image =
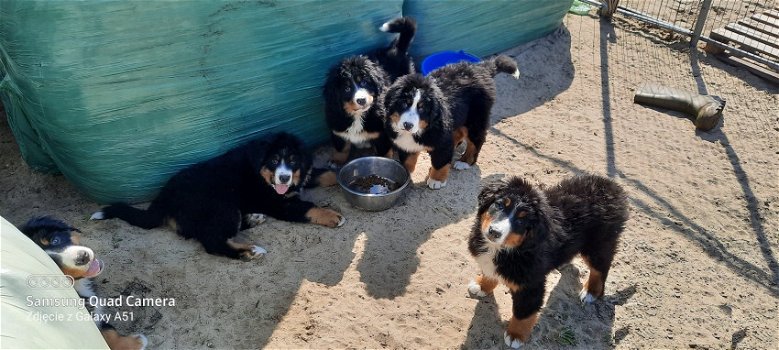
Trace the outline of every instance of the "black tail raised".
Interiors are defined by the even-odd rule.
[[[149,229],[161,226],[164,220],[165,214],[157,204],[153,203],[150,205],[149,209],[145,210],[136,208],[124,203],[116,203],[105,207],[99,212],[93,214],[92,219],[101,220],[106,219],[119,218],[134,226],[140,227],[145,229]]]
[[[519,77],[519,72],[518,67],[515,61],[511,58],[505,55],[499,55],[493,59],[487,60],[480,64],[490,70],[490,72],[493,77],[499,73],[503,72],[511,75],[518,79]]]
[[[391,33],[400,33],[399,37],[390,45],[396,47],[398,55],[403,55],[407,53],[410,44],[416,32],[417,25],[415,20],[410,17],[400,17],[385,23],[380,27],[380,30]]]

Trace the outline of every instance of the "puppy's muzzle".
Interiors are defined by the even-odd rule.
[[[490,227],[487,234],[488,238],[495,240],[499,239],[502,235],[502,232],[492,227]]]
[[[82,250],[77,253],[76,259],[75,257],[74,262],[77,267],[78,266],[82,266],[87,264],[91,262],[92,259],[88,252],[84,250]]]

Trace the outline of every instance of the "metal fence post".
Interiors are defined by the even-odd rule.
[[[704,0],[700,11],[696,20],[695,25],[690,43],[691,50],[696,50],[698,42],[701,36],[702,31],[706,21],[707,16],[711,7],[713,0]]]
[[[602,2],[602,6],[599,11],[599,15],[600,15],[607,18],[611,18],[616,11],[619,4],[619,0],[605,0]]]

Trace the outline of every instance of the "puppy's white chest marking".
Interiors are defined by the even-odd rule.
[[[414,139],[412,134],[408,132],[401,131],[398,136],[394,141],[397,146],[403,150],[410,153],[417,153],[422,151],[426,149],[426,147],[417,143]]]
[[[86,279],[82,278],[75,281],[73,286],[79,296],[86,298],[90,297],[95,296],[95,294],[92,288],[91,280]]]
[[[501,277],[497,274],[496,267],[493,260],[496,254],[497,250],[494,248],[488,246],[487,252],[482,253],[475,257],[476,262],[480,267],[484,276],[497,279]]]
[[[356,115],[358,116],[354,116],[354,120],[350,127],[344,131],[333,131],[334,134],[358,146],[363,146],[371,140],[376,139],[379,135],[378,131],[373,133],[364,131],[364,123],[361,115]]]
[[[73,286],[79,296],[87,300],[85,301],[86,305],[90,305],[90,298],[96,296],[92,286],[92,281],[85,278],[83,278],[75,281]],[[103,315],[103,311],[102,306],[97,303],[91,311],[91,315]],[[98,326],[99,326],[103,317],[101,316],[95,317],[93,316],[92,318]]]

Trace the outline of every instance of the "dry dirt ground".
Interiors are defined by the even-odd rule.
[[[702,56],[700,76],[693,76],[686,46],[656,38],[641,27],[616,21],[614,26],[591,17],[568,16],[559,31],[506,52],[517,59],[523,76],[517,81],[507,76],[498,76],[498,101],[493,111],[493,124],[477,168],[453,173],[447,188],[431,192],[421,182],[430,160],[423,158],[413,178],[416,184],[397,207],[378,213],[365,213],[349,206],[336,188],[312,190],[304,196],[342,211],[348,220],[344,228],[330,229],[272,220],[246,232],[249,237],[270,251],[264,259],[247,263],[207,255],[197,242],[186,241],[166,229],[142,230],[119,221],[91,222],[86,219],[100,206],[84,198],[62,177],[34,173],[23,163],[6,122],[0,122],[0,214],[17,226],[33,215],[50,214],[64,219],[83,230],[85,239],[108,264],[98,281],[99,294],[175,298],[176,306],[131,308],[135,320],[115,323],[124,332],[145,332],[154,348],[503,348],[503,328],[510,315],[510,297],[503,286],[481,301],[468,296],[467,284],[479,271],[466,250],[466,237],[474,219],[476,195],[482,182],[517,175],[541,184],[551,184],[576,173],[589,172],[611,176],[630,193],[631,215],[606,287],[606,297],[591,305],[581,305],[576,297],[588,268],[578,259],[548,277],[548,298],[528,348],[778,348],[779,248],[779,116],[776,88],[742,70]],[[723,122],[712,132],[699,132],[681,114],[632,104],[633,91],[644,81],[662,82],[674,87],[720,95],[727,100]]]

